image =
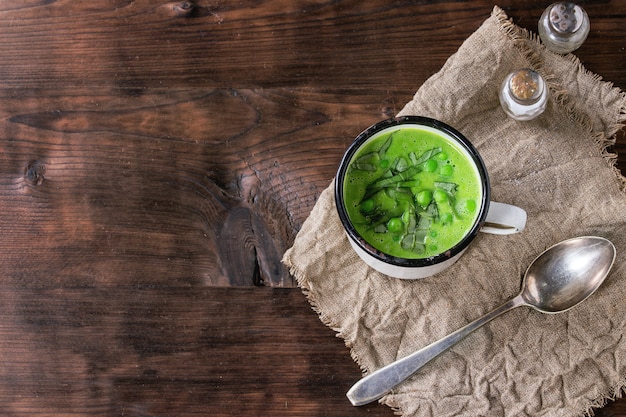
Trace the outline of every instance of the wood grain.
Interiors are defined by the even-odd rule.
[[[101,0],[88,2],[26,0],[0,2],[0,281],[5,300],[1,308],[0,347],[4,364],[0,379],[0,414],[10,416],[114,415],[315,416],[394,415],[386,406],[350,407],[343,394],[360,373],[343,344],[318,319],[279,260],[334,175],[343,151],[360,130],[399,111],[415,92],[490,14],[494,4],[483,0],[409,2],[369,1],[195,1]],[[593,25],[588,40],[576,53],[586,68],[625,90],[624,31],[626,4],[616,0],[585,3]],[[498,3],[517,24],[533,31],[546,2],[505,0]],[[596,416],[626,416],[626,400],[618,400],[597,411]],[[626,173],[626,139],[623,132],[616,137],[617,166]]]
[[[358,416],[371,414],[391,416],[392,411],[376,405],[356,409],[343,396],[359,371],[344,346],[329,329],[321,325],[305,299],[296,291],[253,288],[183,288],[151,289],[128,286],[111,288],[19,289],[4,292],[2,337],[0,352],[3,358],[20,358],[3,364],[0,380],[0,413],[5,416],[74,415],[141,416],[171,415],[184,416]]]

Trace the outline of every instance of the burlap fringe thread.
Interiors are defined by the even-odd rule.
[[[545,70],[540,54],[536,53],[537,48],[545,52],[547,48],[541,42],[539,37],[534,33],[515,25],[501,8],[495,5],[492,14],[498,21],[500,29],[513,41],[513,45],[529,60],[535,70],[541,74],[547,82],[555,100],[565,109],[569,117],[588,131],[600,148],[601,154],[612,170],[619,182],[621,191],[626,193],[626,178],[617,167],[617,159],[618,155],[609,149],[616,143],[618,133],[626,124],[626,93],[621,91],[610,82],[604,82],[600,85],[607,93],[612,90],[618,95],[620,103],[619,115],[615,123],[608,128],[608,136],[601,132],[593,133],[592,123],[588,115],[580,112],[576,108],[575,103],[568,94],[566,90],[562,89],[555,81],[556,77]],[[594,417],[594,408],[604,407],[608,402],[621,398],[626,390],[626,375],[607,393],[599,395],[582,410],[584,416]],[[577,66],[580,73],[596,82],[603,81],[600,75],[588,71],[576,56],[572,54],[568,54],[564,56]],[[528,46],[528,42],[532,44],[535,49]]]
[[[587,115],[577,111],[574,103],[565,90],[556,83],[554,75],[546,72],[540,55],[528,45],[529,41],[535,48],[546,49],[536,34],[515,25],[512,21],[500,7],[495,6],[492,15],[498,20],[500,29],[512,40],[514,45],[525,55],[533,66],[546,80],[554,97],[566,110],[571,119],[583,126],[595,139],[604,158],[612,169],[618,180],[622,191],[626,193],[626,180],[617,167],[617,155],[609,150],[615,143],[617,134],[626,124],[626,93],[619,91],[618,93],[621,103],[619,116],[614,125],[610,127],[608,136],[603,133],[593,133],[591,121]],[[297,268],[291,266],[290,271],[322,323],[337,333],[336,337],[342,339],[348,349],[353,360],[359,367],[364,374],[372,371],[362,364],[360,358],[355,355],[351,345],[341,332],[340,325],[323,313],[310,297],[309,284]],[[582,415],[592,417],[594,413],[594,408],[599,408],[616,399],[621,398],[626,388],[626,375],[607,393],[597,397],[582,410]],[[603,81],[601,77],[587,70],[576,56],[572,54],[565,56],[578,66],[580,73],[597,81]],[[609,90],[618,90],[612,83],[605,82],[601,87]],[[394,413],[400,415],[401,411],[392,407]]]
[[[603,82],[600,86],[608,92],[612,90],[618,94],[621,105],[619,116],[614,125],[610,126],[608,136],[601,132],[593,133],[592,124],[589,116],[577,110],[575,103],[564,89],[557,83],[555,75],[546,71],[540,54],[535,50],[547,51],[546,46],[542,44],[538,35],[516,25],[512,21],[500,7],[495,6],[492,15],[498,20],[500,29],[510,38],[513,44],[528,60],[534,69],[544,77],[554,98],[566,111],[569,117],[576,122],[592,135],[599,147],[602,155],[609,165],[619,182],[621,191],[626,192],[626,179],[616,166],[618,155],[609,149],[616,143],[616,135],[626,124],[626,93],[621,91],[610,82]],[[578,71],[583,75],[597,82],[603,80],[601,76],[587,70],[577,57],[571,53],[564,56],[578,67]],[[528,47],[529,42],[533,47]]]

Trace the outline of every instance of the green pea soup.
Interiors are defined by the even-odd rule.
[[[361,237],[377,250],[398,258],[419,259],[427,258],[443,253],[457,244],[470,232],[479,215],[483,192],[483,187],[478,170],[470,155],[455,141],[433,128],[426,126],[408,126],[404,125],[382,130],[368,140],[350,160],[343,184],[344,202],[350,221]]]

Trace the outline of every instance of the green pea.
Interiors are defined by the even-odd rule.
[[[389,220],[387,224],[387,228],[389,232],[394,233],[402,232],[404,228],[404,224],[401,218],[395,217]]]
[[[454,171],[453,167],[450,165],[443,165],[440,169],[440,174],[443,176],[448,176],[448,177],[453,175],[453,171]]]
[[[442,160],[447,160],[448,158],[448,157],[447,153],[442,151],[435,155],[437,159]]]
[[[450,213],[444,213],[440,215],[440,220],[442,224],[449,224],[452,222],[453,218],[452,214]]]
[[[360,203],[360,208],[361,212],[365,213],[369,213],[370,212],[374,209],[375,205],[374,201],[371,199],[366,199]]]
[[[448,199],[448,195],[445,191],[438,188],[433,192],[433,197],[436,202],[439,203],[445,203]]]
[[[433,159],[429,159],[423,163],[423,171],[426,172],[433,172],[437,169],[438,165],[437,161]]]
[[[477,207],[476,201],[472,199],[467,199],[469,200],[466,200],[464,205],[466,210],[471,213],[475,211]]]
[[[428,190],[422,190],[416,194],[416,201],[419,205],[423,207],[427,207],[431,202],[433,197],[432,192]]]
[[[388,168],[390,164],[389,160],[385,159],[382,159],[379,164],[380,168],[385,169],[387,169]]]

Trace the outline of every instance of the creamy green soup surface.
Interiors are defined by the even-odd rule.
[[[353,157],[347,170],[344,185],[344,201],[350,220],[358,232],[366,241],[377,249],[392,256],[415,259],[426,258],[442,253],[459,243],[471,229],[480,211],[482,187],[478,172],[472,160],[452,140],[430,128],[400,126],[394,130],[385,130],[367,142]]]

